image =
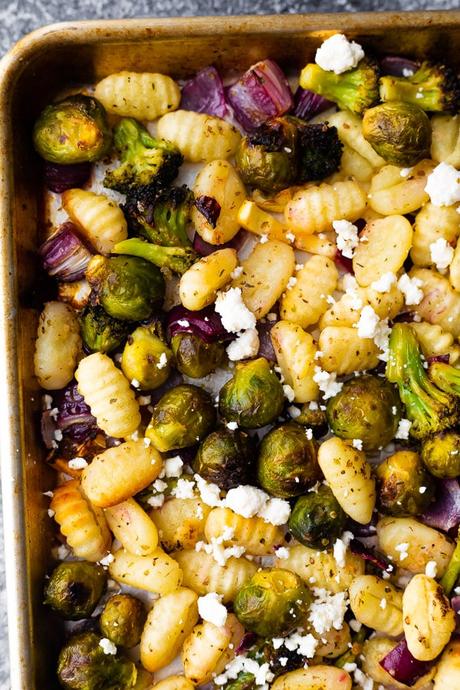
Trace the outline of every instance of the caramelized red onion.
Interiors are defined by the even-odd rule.
[[[80,280],[84,278],[85,272],[92,255],[91,253],[78,236],[77,230],[73,223],[66,222],[47,240],[40,247],[39,252],[43,262],[43,266],[49,275],[55,277],[64,282],[72,282]]]
[[[57,193],[61,193],[68,189],[79,188],[83,186],[88,180],[91,174],[91,163],[86,162],[66,165],[59,164],[46,161],[44,165],[44,178],[46,187],[51,191]]]
[[[302,119],[307,121],[316,115],[336,105],[322,96],[309,90],[298,88],[294,96],[294,109],[293,114]]]
[[[180,305],[175,307],[168,313],[166,323],[168,338],[170,339],[179,333],[191,333],[201,338],[204,342],[209,343],[215,342],[219,340],[227,340],[235,337],[225,330],[220,317],[211,306],[199,311],[191,311]]]
[[[438,482],[438,487],[435,501],[424,514],[420,518],[424,523],[432,527],[440,529],[447,532],[460,524],[460,485],[458,479],[443,479]]]
[[[185,83],[182,89],[182,94],[180,108],[186,110],[213,115],[223,118],[230,114],[230,109],[226,101],[226,97],[222,80],[218,72],[215,67],[210,66],[201,70],[192,78]]]
[[[378,663],[397,681],[410,687],[414,685],[416,681],[428,672],[435,661],[420,661],[414,658],[407,646],[407,641],[403,639]]]

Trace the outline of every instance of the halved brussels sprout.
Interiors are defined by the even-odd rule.
[[[364,451],[374,451],[387,445],[395,436],[401,416],[402,408],[396,388],[383,378],[372,375],[365,374],[353,378],[344,383],[341,391],[328,401],[326,413],[329,425],[332,432],[337,436],[344,439],[361,439]]]
[[[92,97],[79,94],[67,98],[54,104],[49,105],[43,110],[34,126],[33,138],[35,149],[46,160],[54,163],[65,164],[72,164],[86,162],[93,162],[101,159],[107,154],[111,146],[112,134],[107,122],[105,110],[99,101]]]
[[[91,352],[97,352],[108,353],[121,346],[126,339],[130,328],[126,322],[114,318],[107,314],[103,308],[99,306],[87,306],[81,315],[80,320],[81,333],[84,345]]]
[[[262,427],[274,421],[282,411],[285,401],[283,388],[278,378],[264,357],[253,360],[236,364],[234,376],[222,387],[219,396],[219,408],[222,415],[227,421],[234,421],[243,428],[257,428]]]
[[[273,496],[285,498],[290,498],[301,495],[322,476],[317,460],[317,445],[315,441],[307,437],[307,429],[295,423],[288,423],[272,430],[263,439],[260,447],[257,465],[257,479],[261,487]]]
[[[310,591],[299,576],[289,571],[280,569],[258,571],[239,591],[234,602],[234,612],[241,624],[248,630],[262,637],[271,637],[286,635],[294,629],[300,626],[306,621],[312,597]]]
[[[211,398],[207,392],[195,385],[183,384],[175,387],[166,392],[154,407],[151,420],[144,434],[150,439],[157,450],[161,452],[192,446],[201,441],[209,432],[216,422],[216,412]]]
[[[250,483],[254,460],[255,447],[251,437],[242,430],[231,430],[226,428],[212,432],[201,444],[193,463],[193,470],[208,481],[217,484],[221,489],[228,490],[241,484],[246,484]]]
[[[85,632],[71,637],[66,643],[59,654],[57,670],[58,679],[64,690],[125,690],[134,686],[137,678],[137,670],[134,663],[130,660],[117,654],[105,653],[104,648],[104,643],[99,635],[93,632]]]
[[[460,476],[460,434],[454,430],[446,430],[433,435],[424,440],[421,447],[421,457],[423,462],[431,474],[440,478],[456,478]]]
[[[139,643],[144,625],[147,617],[147,612],[143,603],[141,600],[129,594],[117,594],[108,600],[100,616],[100,626],[102,634],[116,645],[128,648],[133,647]]]
[[[388,457],[377,467],[376,472],[379,504],[384,513],[394,516],[408,516],[421,514],[425,511],[433,499],[435,486],[433,480],[426,470],[418,453],[411,451],[400,451]]]
[[[323,484],[318,489],[298,498],[291,513],[288,523],[288,528],[292,535],[301,543],[311,548],[324,549],[334,542],[343,533],[347,517],[329,487]]]
[[[175,358],[177,369],[183,374],[191,378],[201,378],[209,374],[224,363],[226,357],[225,346],[222,342],[207,343],[198,336],[193,334],[185,333],[180,333],[171,338],[171,348]]]
[[[149,319],[152,315],[154,310],[163,300],[165,291],[165,282],[159,268],[140,258],[128,256],[119,256],[107,258],[101,255],[96,255],[90,261],[86,273],[86,277],[92,288],[92,294],[110,316],[121,320],[136,321]]]
[[[139,326],[129,337],[122,354],[121,367],[128,380],[136,380],[141,390],[152,390],[158,388],[168,379],[171,372],[172,352],[158,334],[158,328],[154,324],[149,326]]]
[[[46,584],[44,602],[65,619],[70,620],[77,620],[89,617],[94,610],[105,589],[107,580],[106,573],[102,567],[85,561],[69,561],[61,563],[55,568]]]

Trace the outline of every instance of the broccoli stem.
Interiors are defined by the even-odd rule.
[[[452,366],[443,362],[434,362],[430,365],[429,374],[431,378],[438,387],[445,392],[456,396],[460,396],[460,370],[456,369]]]
[[[445,591],[446,595],[450,595],[460,576],[460,529],[456,545],[456,546],[448,565],[447,569],[441,580],[441,584]]]
[[[183,274],[196,261],[197,257],[193,249],[181,247],[166,247],[146,242],[138,238],[131,238],[118,243],[112,250],[114,254],[122,254],[134,256],[142,258],[161,268],[167,268],[176,273]]]

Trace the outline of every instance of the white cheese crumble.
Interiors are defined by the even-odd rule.
[[[254,329],[256,325],[256,319],[254,315],[246,306],[242,298],[241,288],[231,288],[225,292],[219,291],[217,297],[215,304],[215,310],[221,317],[223,326],[227,332],[234,333],[238,333],[243,330]]]
[[[182,326],[180,327],[188,328],[190,325],[189,321],[186,319],[181,319],[177,321],[178,325]]]
[[[332,629],[339,630],[342,628],[345,614],[347,610],[347,601],[345,592],[341,592],[334,594],[325,589],[319,588],[313,588],[315,599],[311,604],[308,619],[317,633],[321,635]]]
[[[360,450],[360,452],[363,448],[363,441],[360,439],[353,439],[352,442],[352,446],[358,450]]]
[[[139,388],[140,384],[140,382],[135,378],[134,377],[131,381],[131,385],[135,388]]]
[[[290,515],[291,509],[288,501],[278,498],[270,498],[259,511],[258,514],[265,522],[278,526],[287,523]]]
[[[324,400],[335,396],[341,391],[343,384],[336,381],[337,376],[335,372],[331,373],[325,371],[318,366],[315,366],[314,371],[313,380],[317,383],[320,390],[323,394]]]
[[[431,259],[438,271],[442,271],[449,267],[452,261],[454,254],[454,249],[450,245],[445,238],[441,237],[429,244]]]
[[[108,567],[114,560],[114,557],[112,553],[109,553],[99,561],[100,565]]]
[[[87,468],[88,464],[85,458],[81,457],[77,457],[70,459],[68,462],[68,466],[70,469],[77,470]]]
[[[419,493],[422,494],[424,494],[426,492],[427,488],[426,486],[421,486],[419,489]],[[451,455],[456,454],[456,451],[453,451],[450,453]]]
[[[344,257],[349,258],[353,258],[354,249],[359,245],[358,229],[357,226],[346,220],[335,220],[332,224],[337,236],[336,243],[337,241],[337,247]]]
[[[259,242],[262,244],[268,243],[269,239],[267,234],[261,234]]]
[[[159,369],[162,369],[166,367],[168,363],[168,359],[166,353],[162,352],[160,356],[159,360],[156,366],[158,370]]]
[[[290,385],[286,384],[285,384],[281,387],[283,387],[283,391],[286,398],[287,398],[288,402],[293,402],[295,398],[295,394],[293,389]]]
[[[444,162],[440,162],[428,176],[425,191],[429,195],[432,205],[439,207],[452,205],[460,201],[460,172],[453,166]]]
[[[238,425],[237,422],[233,421],[231,421],[227,423],[226,426],[229,430],[233,431],[238,429]]]
[[[257,329],[253,328],[250,328],[241,332],[235,340],[230,343],[226,349],[227,354],[230,361],[237,361],[254,357],[256,356],[259,350],[260,343]]]
[[[349,42],[345,35],[341,34],[335,34],[323,42],[316,52],[315,59],[316,64],[326,71],[331,71],[336,74],[340,74],[354,68],[365,55],[361,46],[357,43],[353,41]]]
[[[55,511],[51,509],[48,509],[47,512],[49,517],[52,518],[54,517],[55,513]]]
[[[271,498],[263,491],[255,487],[248,485],[241,485],[229,490],[223,502],[224,506],[231,509],[234,512],[247,518],[253,517],[257,515],[265,521],[274,525],[280,525],[284,524],[288,521],[290,514],[290,507],[288,502],[282,499],[276,498]]]
[[[311,634],[302,635],[298,632],[294,632],[288,637],[284,639],[283,644],[290,651],[296,651],[300,655],[307,658],[313,658],[315,654],[319,641]]]
[[[409,543],[403,542],[404,543],[400,543],[395,546],[395,550],[399,553],[399,560],[401,561],[405,560],[408,556]]]
[[[226,607],[221,602],[223,596],[213,592],[198,598],[198,611],[201,618],[205,621],[212,623],[218,627],[222,627],[226,622],[228,613]]]
[[[294,242],[296,238],[293,232],[287,232],[285,236],[288,241],[290,242]]]
[[[428,577],[432,578],[436,578],[437,572],[437,565],[436,561],[428,561],[425,568],[425,575]]]
[[[402,168],[400,171],[400,176],[404,178],[408,177],[411,173],[412,172],[412,168],[410,167],[405,167],[407,168]],[[403,72],[404,74],[404,69]],[[405,74],[404,76],[406,76]],[[412,73],[413,75],[413,72]]]
[[[266,662],[260,665],[256,660],[250,659],[242,655],[238,655],[227,665],[223,673],[217,676],[213,680],[215,685],[220,686],[226,685],[228,681],[236,679],[242,671],[252,674],[254,677],[254,684],[262,690],[268,690],[269,686],[268,684],[272,682],[274,678],[274,674],[270,670],[269,664]]]
[[[411,278],[408,274],[404,273],[400,277],[398,281],[398,287],[404,296],[405,302],[407,306],[420,304],[424,296],[424,292],[420,289],[424,282],[420,278],[414,277]]]
[[[409,433],[412,423],[410,420],[404,418],[399,421],[397,430],[395,436],[396,439],[407,440],[409,437]]]
[[[291,290],[297,283],[297,278],[293,276],[289,278],[287,285],[287,290]]]
[[[396,275],[391,272],[386,272],[377,280],[371,283],[370,287],[375,291],[382,294],[390,292],[391,288],[397,281]]]
[[[114,655],[117,653],[117,649],[116,645],[107,638],[101,638],[100,642],[99,640],[99,645],[102,649],[105,655]]]
[[[358,330],[358,336],[364,339],[373,338],[376,334],[376,330],[380,320],[379,317],[370,305],[366,305],[362,310],[356,326]]]
[[[353,677],[355,682],[362,687],[363,690],[373,690],[374,686],[374,682],[372,678],[369,677],[365,674],[358,668],[355,669]]]
[[[234,280],[239,278],[242,274],[243,272],[243,268],[242,266],[238,266],[232,271],[231,276],[231,278]]]
[[[187,499],[195,497],[194,490],[195,482],[185,479],[179,479],[176,486],[170,493],[177,498],[182,499]]]
[[[220,489],[216,484],[210,483],[205,480],[199,475],[195,474],[194,476],[201,499],[205,504],[212,507],[216,507],[222,505],[222,502],[220,498]]]
[[[149,497],[147,500],[148,505],[152,507],[153,508],[161,508],[163,505],[165,500],[165,496],[163,494],[160,494]]]
[[[389,358],[389,338],[391,333],[391,329],[388,322],[388,319],[382,319],[377,325],[375,334],[373,338],[374,343],[379,349],[381,353],[377,357],[382,361],[387,362]]]
[[[333,555],[336,562],[340,569],[346,567],[346,555],[347,549],[350,543],[354,536],[350,531],[345,531],[340,539],[338,537],[333,546]]]
[[[165,476],[168,478],[176,477],[180,477],[183,471],[183,467],[184,463],[179,455],[165,459],[164,470]]]
[[[298,418],[301,414],[301,410],[299,410],[299,408],[294,405],[292,405],[288,407],[287,410],[291,418],[294,419]]]
[[[289,558],[290,552],[288,548],[286,547],[280,547],[275,549],[276,557],[280,559],[284,560]]]

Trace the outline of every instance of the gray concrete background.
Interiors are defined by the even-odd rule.
[[[58,21],[104,18],[124,18],[150,16],[185,16],[215,14],[220,15],[287,13],[329,11],[365,11],[441,9],[459,9],[458,0],[311,0],[304,2],[288,0],[158,0],[153,2],[148,0],[13,0],[9,2],[0,0],[0,55],[7,51],[14,42],[27,33],[44,25]],[[10,690],[7,646],[6,607],[3,548],[3,534],[0,523],[0,690]]]

